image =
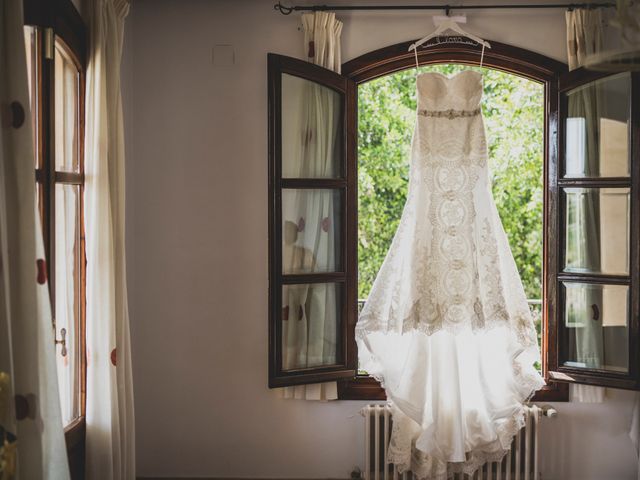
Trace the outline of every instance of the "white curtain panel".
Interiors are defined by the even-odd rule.
[[[575,9],[566,12],[567,52],[569,69],[574,70],[582,65],[587,55],[601,51],[603,42],[603,22],[601,9]],[[605,389],[601,387],[571,384],[570,389],[570,397],[571,401],[591,403],[599,403],[603,401],[605,396]],[[576,101],[582,104],[570,106],[570,110],[583,111],[591,111],[590,107],[597,103],[597,92],[593,89],[588,89],[580,99],[576,97]],[[591,343],[586,338],[580,337],[579,342],[587,354],[586,350]],[[586,215],[583,223],[587,223]],[[584,211],[589,213],[589,208]],[[602,341],[602,335],[598,341]]]
[[[315,12],[302,15],[302,27],[304,35],[304,46],[308,61],[339,73],[341,72],[341,35],[343,23],[335,18],[335,13],[331,12]]]
[[[87,272],[87,388],[86,421],[87,425],[86,466],[87,479],[134,479],[135,475],[134,417],[125,260],[124,225],[125,179],[124,139],[120,84],[120,69],[123,41],[123,27],[130,6],[126,0],[90,0],[89,5],[90,50],[87,75],[85,161],[85,217]]]
[[[283,356],[284,368],[290,368],[335,364],[338,313],[336,291],[332,284],[315,284],[310,286],[284,286],[284,296],[286,312],[291,312],[284,324],[284,341]],[[304,84],[301,124],[297,137],[300,141],[298,147],[300,162],[299,178],[332,178],[338,171],[335,154],[340,107],[337,97],[325,88],[308,83]],[[332,191],[300,191],[294,201],[298,219],[297,248],[310,252],[314,267],[324,271],[336,271],[336,229],[339,223],[335,213],[336,206]],[[341,66],[340,40],[342,25],[331,12],[316,12],[302,15],[305,51],[310,62],[339,73]],[[310,400],[337,400],[337,382],[326,382],[320,384],[302,385],[283,388],[283,397]]]
[[[603,21],[602,14],[600,9],[574,9],[566,12],[567,42],[568,64],[571,71],[583,65],[586,56],[601,51],[603,43]]]
[[[22,0],[0,0],[0,443],[0,477],[4,479],[68,479],[69,473],[58,391],[52,323],[41,230],[35,204],[34,159],[23,26]]]

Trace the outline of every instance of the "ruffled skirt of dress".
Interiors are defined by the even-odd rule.
[[[453,334],[445,330],[429,335],[416,330],[402,334],[368,333],[359,338],[359,351],[378,353],[369,357],[370,361],[361,362],[361,367],[382,381],[391,404],[394,425],[387,458],[402,471],[411,471],[419,479],[445,479],[457,472],[472,473],[487,461],[498,461],[505,455],[514,436],[523,425],[523,402],[545,383],[532,365],[537,357],[537,349],[523,350],[517,347],[508,328],[499,327],[480,332],[465,331]],[[385,359],[381,364],[376,357]]]

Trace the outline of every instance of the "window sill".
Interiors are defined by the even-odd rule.
[[[386,395],[384,390],[374,378],[367,376],[359,376],[354,378],[343,380],[338,383],[338,400],[361,400],[382,401],[386,400]],[[568,383],[551,382],[547,380],[548,385],[537,391],[530,401],[535,402],[568,402]]]

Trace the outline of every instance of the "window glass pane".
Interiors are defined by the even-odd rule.
[[[283,273],[288,274],[318,272],[332,272],[340,270],[341,232],[341,202],[340,191],[336,189],[283,189],[282,194],[282,265]]]
[[[629,140],[628,135],[629,125],[630,85],[630,74],[624,73],[593,82],[570,91],[567,95],[568,109],[566,122],[565,155],[564,177],[621,177],[629,175]]]
[[[79,209],[80,193],[78,185],[55,184],[55,309],[56,339],[61,340],[64,335],[65,344],[56,346],[56,359],[63,420],[66,425],[80,414],[79,396],[81,355],[79,337],[80,333],[81,291],[81,265],[82,257],[80,232],[81,232]],[[63,328],[66,335],[62,334]]]
[[[29,26],[25,26],[24,31],[27,67],[30,106],[32,117],[31,115],[34,149],[34,159],[36,168],[41,167],[40,156],[38,153],[38,127],[39,104],[37,100],[38,70],[39,64],[37,54],[37,31],[35,27]]]
[[[282,83],[282,178],[333,178],[340,177],[342,124],[341,94],[331,89],[311,81],[283,73]]]
[[[338,333],[341,320],[341,287],[335,283],[320,283],[318,284],[282,285],[282,367],[284,371],[316,366],[333,365],[337,363],[336,347],[338,342]]]
[[[572,367],[600,369],[624,372],[628,371],[628,287],[623,285],[610,285],[562,282],[565,304],[564,312],[563,353],[563,365]]]
[[[616,274],[624,275],[629,273],[629,252],[630,190],[626,188],[565,188],[565,218],[566,226],[564,270],[568,272]]]
[[[56,39],[55,56],[55,159],[55,169],[59,171],[74,172],[80,172],[79,159],[79,74],[76,66],[60,41]]]

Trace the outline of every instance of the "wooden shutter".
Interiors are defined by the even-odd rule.
[[[355,305],[357,255],[356,232],[356,190],[355,85],[353,81],[332,71],[301,60],[274,54],[268,54],[269,182],[269,388],[328,381],[355,376],[356,356],[347,343],[347,330],[355,327],[356,311],[348,305]]]
[[[559,165],[551,172],[551,203],[556,206],[549,228],[555,228],[555,267],[551,273],[554,286],[552,313],[557,324],[557,356],[550,368],[551,378],[555,380],[631,389],[639,389],[639,318],[640,198],[639,194],[640,166],[639,77],[637,73],[602,74],[579,69],[560,77]]]

